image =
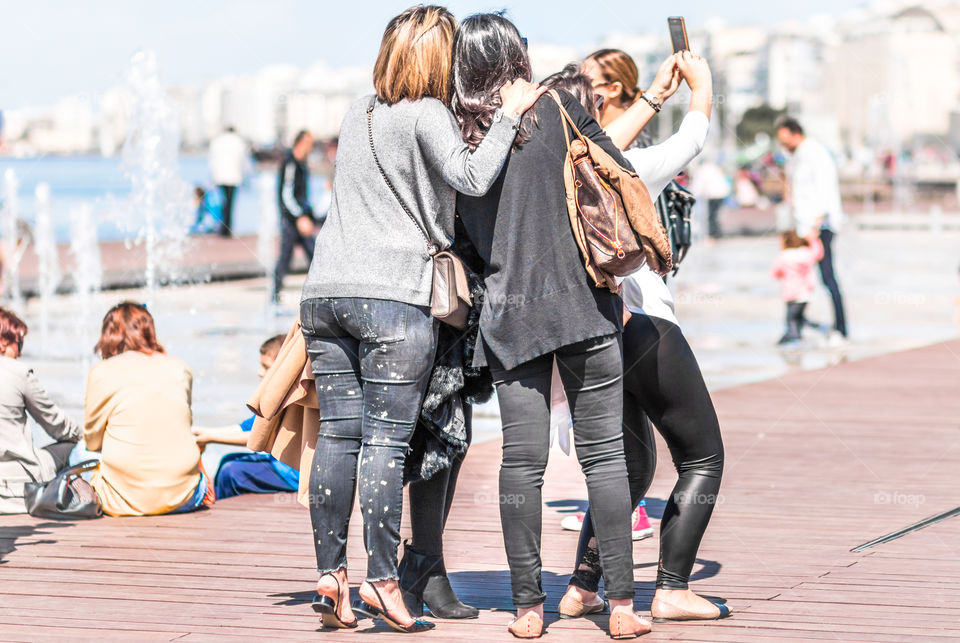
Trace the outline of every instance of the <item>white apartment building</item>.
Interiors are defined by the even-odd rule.
[[[927,2],[922,5],[911,6],[842,25],[842,39],[835,49],[833,61],[825,70],[842,137],[853,146],[862,143],[884,146],[919,139],[945,136],[950,128],[950,113],[957,108],[960,91],[960,7],[957,3]]]

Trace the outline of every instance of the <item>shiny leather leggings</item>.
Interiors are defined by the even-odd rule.
[[[656,463],[656,449],[648,415],[668,445],[679,478],[667,502],[661,522],[660,561],[657,576],[657,588],[686,590],[700,543],[712,513],[720,486],[723,464],[723,448],[718,419],[697,362],[679,327],[670,322],[636,313],[624,328],[624,444],[633,506],[646,495],[652,481]],[[571,584],[596,593],[599,577],[596,571],[580,568],[581,564],[597,560],[589,544],[594,535],[589,509],[581,533],[577,564]]]

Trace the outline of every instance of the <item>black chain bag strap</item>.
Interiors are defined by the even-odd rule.
[[[472,304],[472,298],[464,264],[456,255],[449,251],[439,251],[439,246],[432,241],[424,228],[405,204],[384,170],[376,152],[373,137],[372,114],[376,105],[377,96],[373,95],[370,100],[367,110],[367,121],[369,141],[374,160],[382,177],[401,207],[417,228],[427,245],[428,252],[432,259],[431,315],[441,321],[459,329],[465,328],[469,311]]]

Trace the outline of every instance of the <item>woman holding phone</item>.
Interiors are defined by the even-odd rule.
[[[663,279],[646,266],[623,281],[623,299],[632,314],[624,329],[624,443],[633,504],[644,497],[652,481],[656,463],[656,450],[648,416],[666,441],[679,477],[666,505],[661,523],[660,560],[651,612],[655,622],[678,620],[708,620],[728,616],[729,608],[696,595],[687,587],[698,549],[716,502],[723,466],[723,448],[718,419],[692,350],[680,330],[670,292]],[[664,188],[701,150],[707,138],[712,98],[712,78],[706,60],[685,50],[666,59],[651,88],[641,93],[637,88],[637,67],[625,52],[607,49],[588,56],[582,68],[595,90],[601,124],[634,167],[654,200]],[[596,513],[588,509],[582,530],[576,568],[560,607],[561,617],[575,617],[605,610],[597,591],[602,568],[594,536]],[[677,88],[681,79],[691,88],[691,98],[687,114],[677,132],[661,144],[648,147],[631,147],[639,132]]]

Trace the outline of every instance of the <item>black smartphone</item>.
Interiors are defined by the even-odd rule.
[[[689,50],[689,46],[688,41],[684,18],[682,17],[668,17],[668,25],[674,53],[685,50]]]

